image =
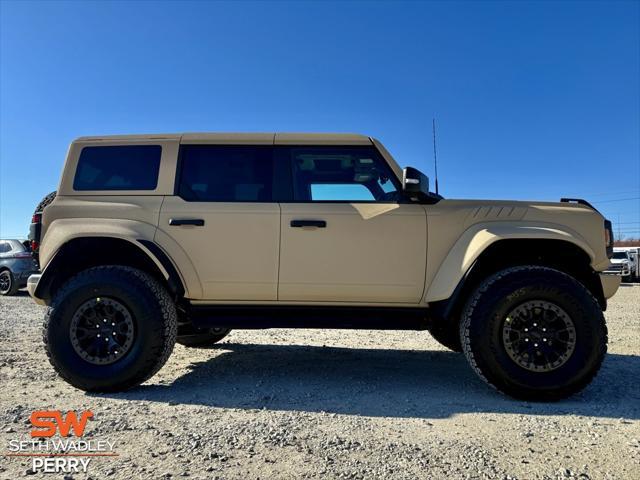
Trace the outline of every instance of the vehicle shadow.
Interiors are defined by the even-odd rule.
[[[189,365],[189,371],[168,385],[144,385],[125,393],[109,394],[111,398],[228,408],[318,412],[381,417],[444,418],[467,412],[510,413],[537,415],[580,415],[613,418],[639,419],[640,412],[639,356],[611,354],[607,356],[599,375],[587,389],[569,399],[555,403],[533,403],[514,400],[498,393],[486,386],[471,370],[462,354],[440,351],[385,350],[370,349],[228,343],[212,349],[213,359]]]

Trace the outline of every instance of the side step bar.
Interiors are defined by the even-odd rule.
[[[293,328],[373,329],[380,330],[426,330],[429,326],[428,308],[368,307],[305,306],[192,306],[188,310],[188,317],[195,328],[207,328],[218,327],[238,329]]]

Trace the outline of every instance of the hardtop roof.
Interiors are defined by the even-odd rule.
[[[128,142],[154,140],[176,140],[182,143],[207,143],[230,144],[249,144],[302,145],[371,145],[371,138],[362,134],[340,133],[233,133],[211,132],[203,132],[199,133],[165,134],[108,135],[104,136],[85,136],[77,138],[75,142],[124,141]]]

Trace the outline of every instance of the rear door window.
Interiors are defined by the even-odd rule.
[[[99,190],[155,190],[157,186],[162,149],[160,145],[137,145],[133,146],[96,146],[84,147],[81,152],[75,174],[73,187],[75,191]]]
[[[242,146],[206,145],[183,145],[180,149],[180,157],[178,195],[187,201],[206,202],[273,202],[273,149],[268,146]]]

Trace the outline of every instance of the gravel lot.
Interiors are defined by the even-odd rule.
[[[519,478],[640,479],[640,286],[622,286],[606,314],[610,335],[609,352],[599,376],[583,393],[556,404],[537,404],[511,400],[491,390],[475,376],[461,355],[445,351],[425,332],[278,330],[232,332],[217,349],[197,350],[177,346],[167,365],[145,385],[124,394],[90,395],[74,389],[57,378],[45,357],[41,343],[40,324],[44,310],[24,295],[0,299],[0,432],[5,453],[10,440],[30,438],[29,416],[33,410],[93,410],[95,417],[88,425],[85,438],[113,440],[118,457],[93,458],[87,473],[65,478],[322,478]],[[0,477],[10,479],[31,474],[29,459],[1,456]],[[43,478],[62,478],[62,474],[46,474]]]

